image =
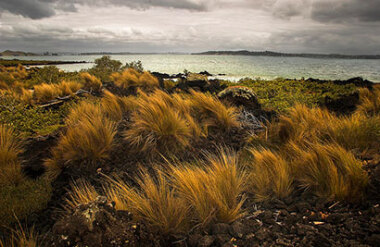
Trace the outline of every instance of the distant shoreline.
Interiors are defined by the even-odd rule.
[[[2,59],[0,57],[0,65],[2,65],[6,67],[15,66],[19,65],[20,64],[24,66],[30,66],[49,65],[55,65],[74,64],[78,64],[89,63],[85,61],[62,61],[42,60],[24,60],[14,59],[10,60]]]
[[[232,55],[237,56],[235,55],[246,56],[258,56],[281,57],[293,57],[312,58],[335,59],[380,59],[380,55],[353,55],[331,54],[323,54],[301,53],[283,53],[267,51],[261,52],[253,52],[245,50],[241,50],[243,51],[210,51],[198,53],[191,53],[191,55]]]

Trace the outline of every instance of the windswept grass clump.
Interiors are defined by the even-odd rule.
[[[61,92],[59,88],[58,88],[56,84],[52,84],[42,83],[43,84],[35,85],[34,88],[34,96],[35,100],[39,103],[46,103],[55,99],[59,96],[60,96]]]
[[[362,167],[362,163],[355,158],[354,155],[342,147],[338,144],[326,144],[312,143],[307,146],[300,146],[294,143],[288,143],[288,151],[292,153],[292,163],[294,167],[296,181],[300,182],[300,186],[316,194],[317,196],[331,200],[343,200],[351,202],[355,202],[359,201],[363,198],[364,192],[368,182],[368,176]]]
[[[379,115],[380,113],[380,86],[375,85],[372,92],[366,88],[362,88],[359,90],[360,100],[360,104],[358,105],[357,112],[366,114],[368,116],[372,116]]]
[[[301,105],[296,105],[294,108],[290,109],[288,114],[281,116],[278,123],[271,124],[270,129],[270,139],[278,143],[284,143],[291,141],[299,143],[308,142],[324,142],[326,143],[335,142],[348,149],[353,149],[358,148],[362,151],[369,149],[379,149],[380,127],[379,115],[370,117],[360,113],[353,114],[350,116],[345,116],[339,117],[331,113],[324,109],[318,108],[311,108]]]
[[[199,166],[189,167],[191,166],[172,166],[169,176],[173,178],[174,187],[178,190],[179,195],[185,198],[191,207],[195,218],[203,224],[207,224],[211,222],[219,222],[230,223],[241,217],[244,213],[242,211],[242,205],[244,201],[242,197],[242,193],[245,188],[245,173],[239,169],[238,164],[237,155],[229,151],[220,151],[218,155],[214,155],[208,154],[206,161]]]
[[[63,168],[70,165],[71,163],[82,162],[91,167],[97,162],[102,160],[108,158],[108,152],[112,149],[114,137],[116,133],[116,124],[112,121],[104,116],[99,108],[87,103],[81,105],[69,115],[67,120],[68,126],[66,133],[62,135],[56,147],[52,148],[52,158],[48,159],[45,163],[47,170],[48,176],[53,178],[57,176]],[[96,111],[91,111],[93,109]]]
[[[78,206],[82,204],[86,204],[96,200],[96,199],[99,195],[95,188],[89,183],[83,180],[79,181],[81,182],[71,184],[71,189],[68,193],[68,195],[63,206],[63,207],[66,211],[70,211]]]
[[[7,239],[3,240],[0,239],[0,247],[37,247],[41,246],[41,242],[37,233],[35,232],[33,227],[30,229],[24,230],[24,228],[20,225],[18,229],[14,230],[12,229],[10,236]]]
[[[21,166],[19,156],[22,152],[22,144],[12,129],[4,125],[0,125],[0,186],[11,185],[16,185],[21,182],[25,179],[23,174],[21,170]]]
[[[166,172],[156,169],[154,175],[150,174],[144,169],[137,180],[138,188],[135,188],[125,183],[119,179],[110,179],[109,184],[105,189],[106,196],[116,203],[116,208],[131,211],[133,215],[136,219],[145,221],[154,229],[165,235],[181,233],[200,223],[205,226],[212,222],[221,222],[230,223],[239,218],[244,214],[242,207],[244,200],[242,193],[245,187],[245,173],[238,168],[237,157],[233,152],[222,151],[217,155],[208,154],[208,160],[198,166],[190,167],[189,164],[171,164]]]
[[[82,81],[82,83],[85,89],[96,92],[100,92],[100,91],[102,87],[102,82],[97,77],[86,72],[84,72],[80,74],[80,77]]]
[[[233,128],[239,126],[238,116],[238,112],[237,108],[223,104],[222,102],[213,96],[192,90],[190,99],[192,106],[198,114],[202,124],[206,129],[210,127],[212,128],[219,129],[229,132]]]
[[[131,96],[127,97],[120,97],[115,95],[108,91],[105,91],[103,96],[101,100],[101,108],[105,115],[109,118],[115,121],[120,121],[123,117],[126,112],[130,112],[131,110],[135,109],[136,105],[136,101],[135,97]]]
[[[140,189],[133,188],[120,180],[112,180],[108,192],[111,192],[109,197],[113,198],[117,195],[116,207],[125,208],[132,212],[132,213],[136,219],[145,221],[154,229],[158,230],[162,234],[169,234],[183,233],[188,228],[189,220],[188,215],[189,207],[183,198],[179,197],[164,174],[160,171],[156,171],[156,177],[151,176],[148,172],[142,170],[140,177],[137,181],[139,185]]]
[[[144,90],[153,89],[159,87],[159,83],[158,79],[146,71],[142,73],[139,72],[132,68],[129,68],[121,72],[116,72],[111,75],[111,78],[115,84],[117,86],[124,89],[128,89],[134,87],[138,87]]]
[[[175,153],[189,146],[191,139],[200,134],[200,130],[189,112],[188,102],[177,95],[171,96],[161,91],[156,91],[150,95],[140,92],[140,96],[136,102],[136,110],[132,113],[131,122],[131,127],[124,132],[125,139],[134,147],[140,151],[144,152],[148,151],[168,153]]]
[[[49,84],[45,83],[39,84],[34,86],[34,91],[33,96],[37,103],[46,103],[55,99],[58,97],[67,96],[72,95],[82,88],[82,86],[80,83],[72,81],[63,81],[57,84]]]
[[[254,194],[255,200],[262,201],[273,198],[285,198],[292,194],[293,189],[293,177],[291,164],[278,153],[265,149],[250,149],[249,151],[253,158],[247,165],[249,172],[249,190]]]

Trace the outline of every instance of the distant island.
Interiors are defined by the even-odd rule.
[[[322,58],[343,59],[380,59],[380,55],[353,55],[331,54],[324,54],[302,53],[283,53],[268,51],[257,52],[257,51],[253,52],[253,51],[242,50],[240,51],[210,51],[199,53],[192,53],[192,55],[230,55],[253,56],[259,56],[282,57],[294,57],[317,58]]]
[[[38,54],[26,52],[21,51],[17,51],[5,50],[4,52],[0,52],[0,56],[34,56],[38,55]]]

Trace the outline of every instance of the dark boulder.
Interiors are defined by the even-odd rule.
[[[218,97],[220,100],[227,101],[231,103],[236,106],[242,106],[248,110],[259,110],[261,109],[261,105],[259,104],[258,99],[254,91],[251,89],[247,87],[241,86],[231,86],[233,87],[229,87],[218,93]]]
[[[67,215],[57,222],[53,227],[49,246],[79,246],[107,247],[124,246],[157,246],[158,244],[151,234],[147,233],[145,226],[139,223],[133,222],[131,214],[125,211],[116,211],[112,203],[108,201],[105,197],[98,197],[96,201],[84,205],[80,205]]]

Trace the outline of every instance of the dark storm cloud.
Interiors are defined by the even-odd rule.
[[[316,20],[322,22],[340,22],[354,19],[365,22],[380,21],[380,1],[378,0],[336,0],[330,1],[325,0],[321,1],[313,1],[312,8],[311,17]]]
[[[7,11],[12,13],[33,19],[39,19],[52,16],[55,14],[53,7],[50,3],[45,3],[41,1],[37,0],[1,0],[0,3],[0,13],[3,11]]]
[[[207,8],[206,1],[178,0],[102,0],[0,0],[0,13],[3,11],[7,11],[11,13],[33,19],[41,19],[55,15],[57,10],[68,12],[77,12],[75,5],[100,6],[107,6],[111,5],[118,6],[124,6],[135,9],[143,10],[152,7],[160,7],[169,8],[186,9],[194,11],[205,11]]]

